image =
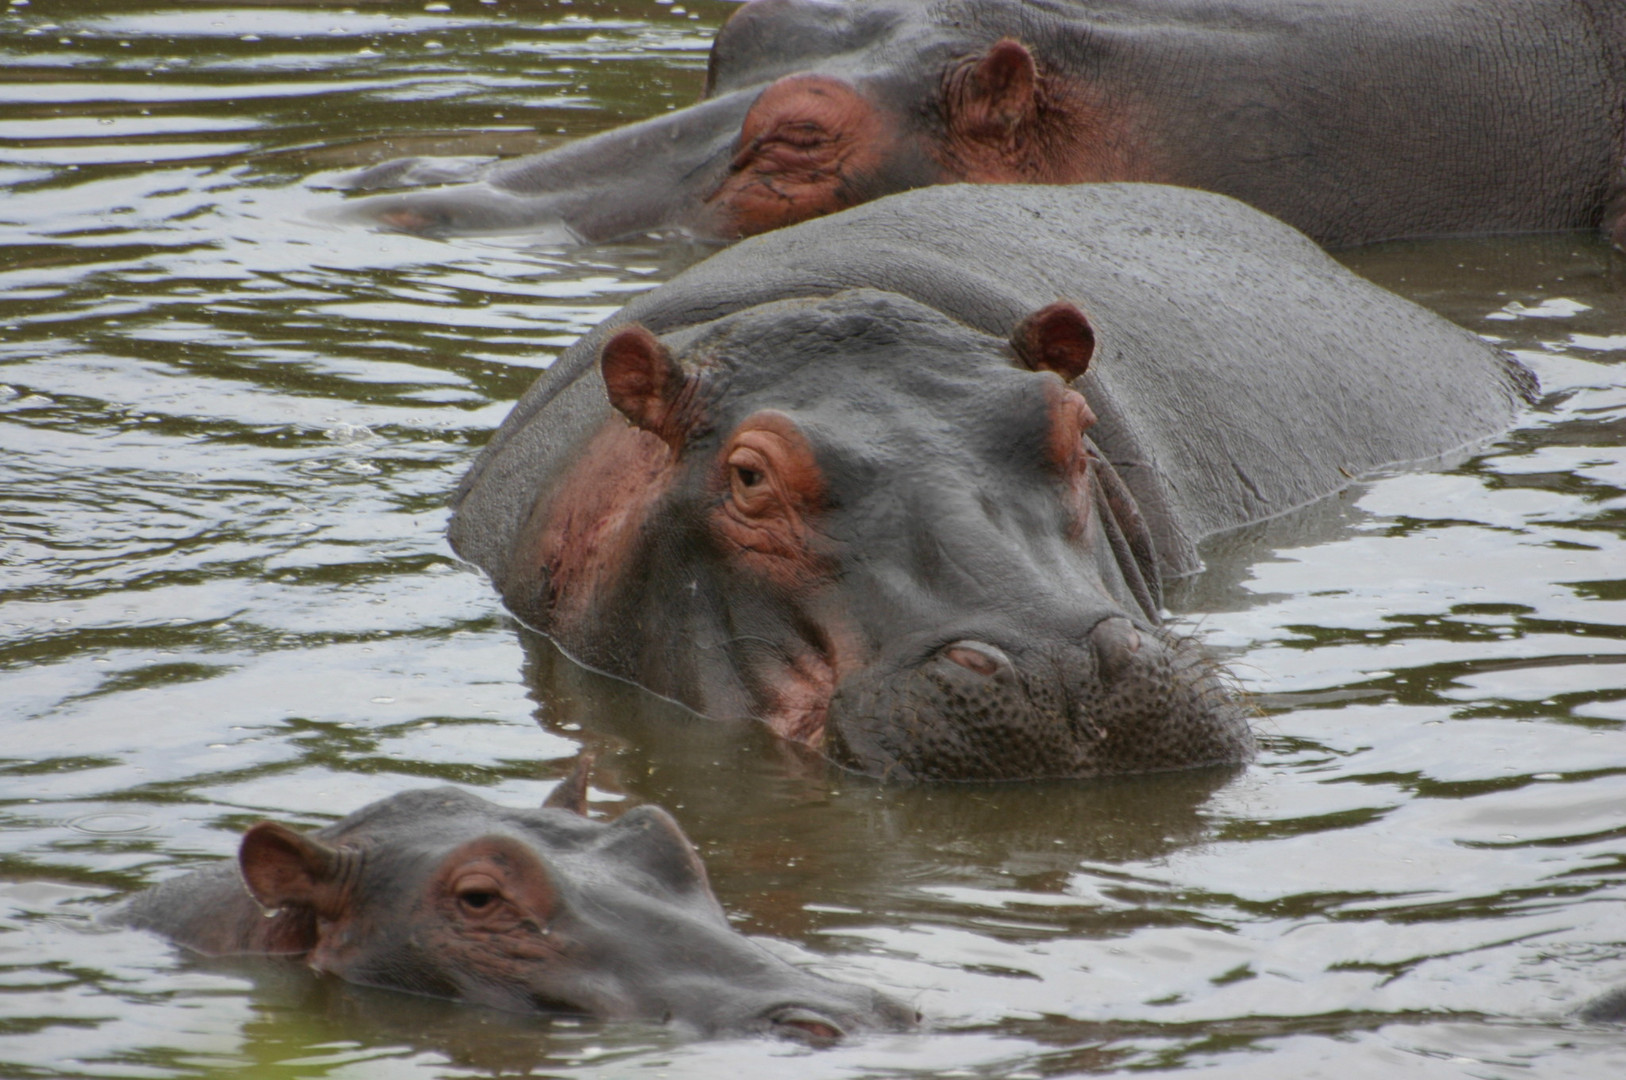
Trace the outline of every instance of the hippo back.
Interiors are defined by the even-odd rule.
[[[1164,573],[1197,570],[1196,542],[1207,535],[1279,514],[1344,487],[1350,478],[1389,465],[1433,459],[1503,429],[1534,384],[1522,367],[1472,334],[1348,272],[1297,231],[1228,197],[1149,183],[1072,186],[941,186],[907,192],[741,242],[632,302],[566,352],[517,405],[459,488],[451,534],[456,549],[502,584],[511,547],[526,519],[609,412],[595,357],[613,329],[637,321],[662,336],[775,300],[828,296],[854,287],[889,291],[925,304],[976,330],[1007,340],[1026,314],[1063,298],[1088,313],[1098,342],[1090,368],[1077,384],[1100,418],[1091,436],[1125,478],[1152,530]]]

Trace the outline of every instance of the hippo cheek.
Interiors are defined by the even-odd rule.
[[[921,663],[888,672],[870,671],[843,684],[831,700],[824,751],[840,765],[891,780],[996,780],[1086,776],[1179,768],[1243,760],[1251,753],[1252,739],[1245,714],[1227,689],[1221,672],[1188,640],[1116,616],[1102,620],[1078,643],[1017,651],[974,640],[952,642]]]
[[[904,179],[891,175],[898,160],[923,160],[925,155],[905,153],[897,126],[888,113],[848,82],[822,75],[799,74],[783,77],[762,92],[743,120],[736,154],[725,177],[705,200],[717,232],[739,236],[752,235],[841,210],[883,194],[932,181],[924,178]]]

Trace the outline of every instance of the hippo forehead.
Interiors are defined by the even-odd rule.
[[[363,848],[373,853],[367,861],[381,881],[401,883],[430,872],[454,851],[471,841],[492,837],[518,840],[555,871],[556,885],[567,891],[614,882],[636,881],[640,889],[670,901],[691,900],[709,915],[716,908],[694,847],[671,817],[653,805],[633,808],[611,823],[596,821],[565,809],[505,807],[450,786],[403,792],[377,802],[318,832],[318,836],[329,843]]]
[[[935,459],[948,462],[965,454],[1010,456],[1012,436],[1042,439],[1046,382],[1054,379],[1018,368],[1006,343],[957,322],[935,310],[898,295],[872,290],[854,290],[826,298],[773,302],[732,315],[674,342],[691,367],[712,370],[715,387],[707,402],[712,427],[724,435],[754,412],[775,409],[796,419],[821,453],[860,447],[872,463],[892,448],[903,454],[917,453],[920,441],[930,442]]]
[[[379,851],[397,852],[404,858],[409,851],[428,857],[438,857],[465,842],[491,834],[514,836],[547,855],[586,851],[603,843],[615,826],[592,820],[563,809],[504,807],[453,786],[404,791],[366,806],[319,832],[328,843],[370,847]]]

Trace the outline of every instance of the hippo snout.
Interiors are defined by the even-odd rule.
[[[825,751],[837,764],[886,779],[952,780],[1082,776],[1178,768],[1245,760],[1254,746],[1245,710],[1228,687],[1223,671],[1191,640],[1156,627],[1144,627],[1123,616],[1109,616],[1073,639],[1047,646],[1003,644],[967,637],[948,642],[920,661],[888,668],[878,665],[849,677],[837,689],[828,712]]]

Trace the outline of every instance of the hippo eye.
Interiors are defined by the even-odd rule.
[[[502,893],[496,881],[484,872],[469,875],[457,883],[453,891],[461,909],[469,913],[480,913],[490,909],[502,899]]]
[[[759,450],[747,446],[735,447],[728,459],[731,492],[735,503],[742,511],[751,514],[763,514],[772,503],[772,487],[768,482],[767,459]]]

